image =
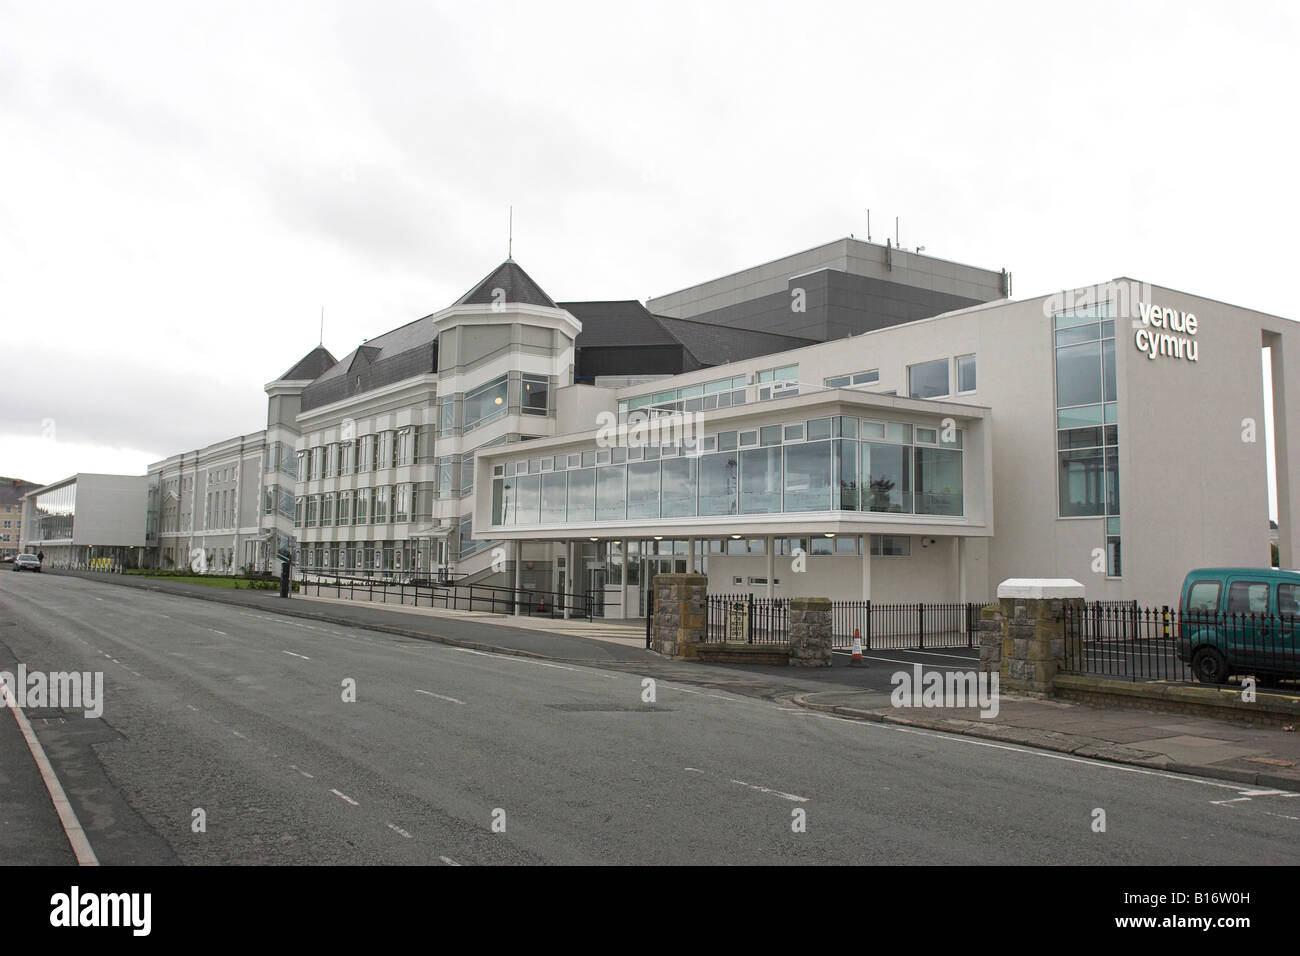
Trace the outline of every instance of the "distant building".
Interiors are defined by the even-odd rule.
[[[20,552],[22,520],[22,498],[26,492],[37,487],[38,483],[5,477],[0,477],[0,558],[12,558]]]
[[[44,552],[46,565],[51,567],[88,568],[102,562],[107,566],[133,568],[140,565],[145,547],[146,477],[79,473],[61,481],[32,489],[24,495],[23,530],[23,550],[32,553]]]

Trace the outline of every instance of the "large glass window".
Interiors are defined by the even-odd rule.
[[[556,473],[552,472],[540,476],[542,481],[541,502],[541,521],[545,523],[557,523],[566,521],[567,485],[567,475],[563,472]]]
[[[357,473],[365,473],[371,471],[375,454],[375,446],[376,436],[372,434],[362,436],[360,440],[360,456],[357,462]]]
[[[594,499],[595,481],[594,468],[583,468],[569,472],[568,495],[568,521],[573,522],[592,521],[594,513]]]
[[[626,502],[625,498],[626,482],[626,465],[604,467],[597,469],[596,498],[596,520],[623,520],[626,516]]]
[[[540,519],[541,489],[541,475],[532,475],[530,476],[515,476],[516,491],[515,524],[537,524]]]
[[[694,516],[696,512],[696,458],[677,458],[662,460],[662,517],[677,517]]]
[[[740,512],[744,514],[756,514],[779,513],[782,509],[782,460],[780,447],[747,449],[741,452],[740,485]]]
[[[924,399],[949,395],[949,359],[942,359],[910,366],[908,370],[908,384],[910,397]]]
[[[1103,399],[1101,352],[1101,342],[1091,342],[1056,349],[1057,407],[1064,407],[1100,403]]]
[[[501,417],[506,414],[507,388],[507,378],[503,376],[466,394],[464,400],[464,419],[462,430],[466,432]]]
[[[785,501],[784,508],[786,512],[823,511],[831,509],[832,466],[831,441],[785,445]]]
[[[737,460],[735,452],[725,452],[703,456],[699,459],[698,472],[699,496],[699,516],[733,515],[737,513]]]
[[[1059,451],[1059,495],[1060,515],[1064,517],[1105,516],[1105,451],[1101,448]]]
[[[627,518],[656,518],[660,516],[659,486],[660,482],[659,461],[642,461],[628,464]]]
[[[962,457],[961,452],[932,448],[916,447],[915,451],[915,509],[917,514],[961,515],[963,507],[963,490]]]
[[[861,442],[862,463],[861,468],[863,495],[862,510],[881,512],[912,512],[912,502],[908,447],[876,442]]]

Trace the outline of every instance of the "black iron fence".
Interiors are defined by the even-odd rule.
[[[889,604],[858,600],[831,601],[832,619],[832,647],[839,649],[851,649],[855,635],[861,639],[863,649],[917,649],[951,647],[975,647],[981,603],[927,603]],[[715,594],[708,597],[707,641],[737,643],[783,643],[789,640],[789,598],[761,598],[748,594]]]
[[[1290,615],[1183,613],[1172,607],[1141,608],[1133,604],[1088,603],[1082,607],[1065,606],[1065,671],[1136,681],[1152,680],[1189,681],[1224,685],[1234,678],[1253,676],[1264,686],[1300,679],[1300,619]]]
[[[604,591],[595,590],[577,594],[514,588],[508,586],[429,581],[406,581],[343,575],[326,576],[318,573],[303,573],[299,582],[301,594],[412,607],[511,614],[557,618],[579,618],[602,617],[604,612]]]

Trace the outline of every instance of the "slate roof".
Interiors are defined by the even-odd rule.
[[[676,340],[638,300],[615,300],[561,303],[559,307],[568,311],[580,321],[583,327],[576,340],[576,348],[667,345],[678,344]]]
[[[576,341],[577,348],[644,347],[676,344],[681,346],[702,366],[712,366],[815,344],[811,339],[655,315],[637,300],[602,301],[562,303],[558,306],[570,312],[582,322],[583,328]]]
[[[780,334],[655,315],[655,320],[693,355],[702,366],[713,366],[816,344],[817,340]]]
[[[308,353],[278,379],[281,380],[313,380],[317,378],[337,362],[329,351],[322,346],[318,346]]]
[[[453,305],[490,305],[498,301],[508,303],[525,304],[555,308],[557,304],[541,288],[512,258],[508,258],[491,273],[457,301]],[[496,293],[497,288],[504,291],[503,301]]]

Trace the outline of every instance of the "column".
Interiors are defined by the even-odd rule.
[[[774,546],[775,539],[771,536],[767,536],[765,547],[766,552],[767,576],[766,595],[769,600],[773,599],[775,595],[774,574],[775,565]]]
[[[628,539],[621,539],[622,559],[621,586],[621,617],[625,619],[629,618],[627,582],[629,576],[630,558],[628,544]],[[607,551],[606,566],[608,570],[610,564]],[[641,581],[640,588],[644,588],[646,583]],[[638,563],[640,560],[640,553],[638,553]]]
[[[564,604],[563,619],[568,620],[570,616],[570,607],[573,602],[573,577],[574,571],[572,559],[572,542],[566,539],[563,543],[563,548],[565,559],[564,591],[562,598]]]
[[[687,572],[692,574],[696,573],[695,544],[696,539],[692,537],[688,539],[688,551],[689,555]]]
[[[968,596],[966,576],[966,549],[967,541],[965,536],[956,536],[956,553],[958,588],[958,602],[962,604],[968,603]]]
[[[862,535],[861,540],[862,551],[861,562],[861,598],[865,601],[871,599],[871,557],[870,553],[871,535]]]
[[[519,605],[522,589],[522,541],[516,540],[511,543],[514,561],[513,584],[514,606],[513,612],[515,616],[520,616],[520,609]]]

